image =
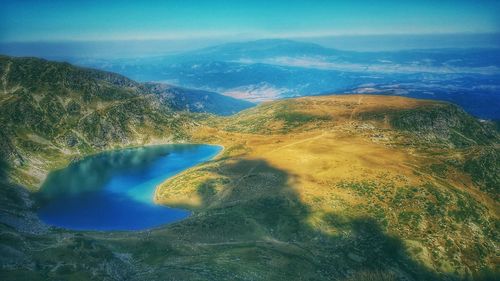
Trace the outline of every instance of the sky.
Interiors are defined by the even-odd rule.
[[[249,1],[235,0],[203,1],[199,0],[159,1],[146,0],[136,1],[55,0],[51,1],[21,0],[0,0],[0,42],[59,41],[161,40],[181,40],[225,38],[263,38],[318,37],[346,35],[416,34],[471,33],[500,33],[500,1],[492,0],[422,0],[416,1],[396,0],[358,0],[342,1],[326,0],[288,1],[254,0]]]
[[[98,0],[0,0],[0,53],[17,56],[35,56],[48,58],[73,57],[134,57],[171,54],[234,41],[248,41],[260,39],[283,38],[317,43],[327,47],[347,50],[366,51],[459,47],[469,48],[482,47],[500,48],[500,0],[420,0],[416,1],[400,0],[281,0],[146,0],[136,1]]]

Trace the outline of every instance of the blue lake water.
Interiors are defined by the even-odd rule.
[[[79,230],[136,230],[145,229],[181,220],[189,215],[188,211],[155,204],[153,199],[156,186],[165,180],[186,169],[211,159],[221,151],[221,146],[189,144],[176,144],[126,149],[107,152],[88,157],[74,163],[63,169],[50,173],[37,195],[40,205],[38,212],[40,219],[48,224],[65,228]]]

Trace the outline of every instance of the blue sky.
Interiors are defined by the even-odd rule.
[[[63,41],[136,40],[159,39],[178,40],[212,38],[239,38],[318,37],[335,35],[412,34],[467,33],[500,33],[500,1],[488,0],[455,0],[385,1],[364,0],[354,1],[299,1],[295,0],[281,1],[263,0],[199,1],[192,0],[172,1],[96,1],[92,0],[82,1],[61,0],[47,1],[23,0],[8,1],[0,0],[0,42],[45,41]]]

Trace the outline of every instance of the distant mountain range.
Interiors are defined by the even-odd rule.
[[[174,55],[131,59],[90,59],[74,58],[69,60],[77,64],[120,73],[140,81],[160,81],[185,87],[221,93],[225,95],[257,102],[282,98],[330,93],[364,93],[397,95],[450,101],[458,104],[477,117],[488,119],[500,119],[500,114],[495,105],[500,104],[500,49],[443,49],[411,50],[387,52],[358,52],[329,49],[316,44],[286,40],[260,40],[250,42],[230,43]]]
[[[212,113],[218,115],[231,115],[256,105],[250,102],[223,95],[213,92],[183,88],[161,83],[152,83],[143,83],[144,87],[163,103],[173,110],[200,113]]]

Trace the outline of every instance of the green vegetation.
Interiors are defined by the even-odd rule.
[[[295,106],[286,101],[280,101],[271,103],[264,104],[256,108],[244,111],[238,114],[236,118],[232,117],[223,121],[220,125],[225,129],[232,132],[243,132],[257,134],[272,134],[278,132],[283,134],[298,130],[306,130],[308,129],[303,127],[310,125],[313,123],[331,120],[331,117],[327,115],[319,115],[300,111],[300,107]]]
[[[458,147],[463,147],[480,144],[478,145],[490,144],[498,140],[498,136],[496,132],[488,128],[466,113],[462,109],[455,105],[446,103],[437,103],[431,106],[420,107],[415,109],[398,111],[389,113],[391,125],[396,129],[413,133],[416,139],[435,140]]]
[[[376,189],[377,187],[376,183],[372,182],[363,181],[359,182],[341,182],[336,185],[340,188],[353,190],[357,195],[362,196],[371,196]]]
[[[320,121],[326,121],[330,120],[330,116],[322,116],[311,114],[294,111],[283,110],[277,113],[276,113],[274,117],[276,120],[280,120],[284,122],[284,129],[289,130],[300,126],[308,123]]]
[[[471,175],[473,181],[483,190],[487,192],[497,200],[499,199],[500,191],[500,175],[499,171],[500,163],[500,147],[485,147],[476,152],[473,156],[466,160],[463,167],[464,171]]]

